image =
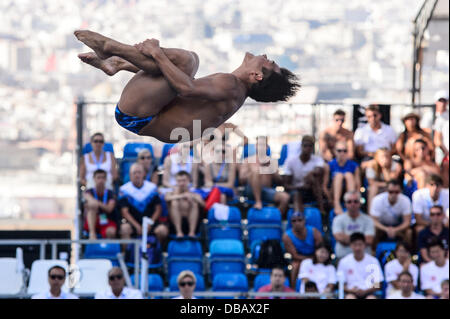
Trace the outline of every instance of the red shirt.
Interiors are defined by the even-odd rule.
[[[258,291],[259,292],[272,292],[272,286],[271,284],[267,284],[267,285],[261,287]],[[281,292],[294,292],[296,291],[290,288],[291,287],[283,286],[283,287],[283,291]],[[273,299],[276,297],[269,297],[257,296],[256,299]],[[281,299],[297,299],[294,297],[278,297]]]

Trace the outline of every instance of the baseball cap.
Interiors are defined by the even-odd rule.
[[[442,98],[448,101],[449,98],[448,91],[444,90],[441,90],[437,92],[436,93],[434,97],[434,100],[437,101]]]

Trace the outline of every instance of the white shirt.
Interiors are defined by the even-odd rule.
[[[95,294],[95,299],[143,299],[143,296],[141,291],[133,288],[124,287],[121,293],[118,297],[113,293],[111,288],[110,288],[104,292]]]
[[[299,156],[288,159],[286,166],[286,172],[285,174],[289,176],[293,176],[293,185],[297,187],[302,187],[304,184],[304,179],[308,173],[310,173],[316,167],[323,167],[325,163],[321,157],[315,155],[311,155],[311,157],[309,161],[305,163],[301,161]]]
[[[443,280],[449,279],[449,259],[446,259],[446,264],[442,267],[438,267],[434,261],[431,261],[422,266],[420,270],[421,282],[421,290],[431,289],[437,293],[441,293],[441,284]]]
[[[307,278],[310,282],[311,281],[315,282],[318,289],[319,293],[323,293],[325,289],[328,284],[336,284],[337,281],[336,276],[336,268],[332,265],[325,265],[320,263],[314,264],[313,263],[312,259],[305,259],[301,264],[301,265],[298,277],[299,279],[303,279]],[[302,281],[300,289],[301,294],[305,292],[304,287],[306,282]]]
[[[355,131],[354,140],[356,145],[364,145],[364,152],[374,152],[381,148],[385,147],[390,149],[397,139],[397,135],[393,129],[388,125],[381,123],[380,129],[376,131],[373,131],[369,124],[364,125],[364,126],[359,128]]]
[[[396,290],[395,289],[391,283],[392,281],[396,281],[398,279],[398,275],[402,272],[403,272],[403,267],[398,260],[399,259],[394,259],[386,264],[385,267],[385,277],[388,284],[387,288],[386,293],[388,296],[392,293],[396,293],[392,290]],[[411,263],[410,264],[408,270],[411,275],[412,275],[413,279],[414,286],[417,287],[418,281],[419,270],[417,266],[415,264]]]
[[[445,213],[449,207],[449,189],[441,189],[438,200],[437,201],[433,201],[430,195],[430,192],[428,188],[423,188],[414,192],[412,196],[412,208],[414,213],[421,215],[426,221],[430,221],[429,215],[429,211],[431,207],[435,205],[439,205],[443,206]]]
[[[365,252],[364,257],[361,261],[357,261],[354,257],[353,252],[340,260],[338,268],[338,273],[341,272],[344,276],[344,281],[349,289],[358,288],[364,290],[372,288],[375,283],[381,283],[383,280],[383,274],[378,260],[374,257],[366,253]]]
[[[79,297],[75,295],[68,292],[61,291],[61,292],[60,296],[56,297],[51,294],[50,291],[46,291],[48,292],[44,292],[36,294],[31,297],[31,299],[79,299]]]
[[[398,291],[387,297],[387,299],[425,299],[425,297],[423,295],[412,292],[410,296],[408,297],[406,297],[402,296],[401,291]]]
[[[410,215],[412,211],[412,207],[411,202],[408,197],[400,193],[395,204],[391,205],[388,199],[388,192],[384,192],[374,197],[372,202],[370,211],[370,215],[379,219],[380,223],[386,226],[397,226],[403,222],[403,216]]]

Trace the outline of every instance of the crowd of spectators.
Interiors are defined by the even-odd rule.
[[[383,282],[387,285],[386,294],[388,298],[440,297],[448,293],[448,222],[449,218],[448,167],[449,156],[447,92],[439,92],[436,98],[436,118],[434,123],[412,112],[403,117],[404,130],[399,136],[382,118],[382,113],[377,105],[370,105],[365,109],[366,124],[356,129],[354,133],[344,127],[346,113],[340,109],[335,112],[331,124],[320,133],[317,145],[314,137],[305,135],[297,142],[300,152],[290,155],[282,169],[270,170],[276,160],[271,156],[268,136],[259,136],[256,141],[254,152],[237,161],[236,149],[229,145],[225,134],[218,148],[213,149],[214,162],[194,162],[195,146],[188,143],[175,147],[159,167],[149,150],[139,151],[136,163],[130,167],[129,181],[121,180],[114,156],[102,148],[105,141],[103,134],[97,133],[91,137],[92,151],[81,158],[80,182],[85,188],[84,214],[86,235],[90,238],[129,238],[142,236],[142,218],[147,215],[153,222],[148,234],[155,236],[164,248],[171,239],[199,238],[199,225],[213,203],[232,204],[237,197],[244,197],[256,210],[268,205],[278,207],[284,221],[289,218],[293,228],[284,231],[282,241],[285,251],[290,254],[290,286],[295,289],[297,278],[301,280],[300,291],[305,292],[306,288],[328,293],[336,288],[337,279],[336,270],[344,275],[346,298],[376,298]],[[398,243],[391,259],[384,265],[375,256],[377,246],[384,241]],[[324,223],[322,230],[306,224],[305,210],[306,206],[314,206],[321,212]],[[272,284],[264,291],[281,290],[279,283],[284,275],[273,270]],[[244,138],[244,145],[248,145],[248,139],[233,124],[225,124]],[[115,196],[114,182],[121,184]],[[288,214],[290,207],[294,213]]]

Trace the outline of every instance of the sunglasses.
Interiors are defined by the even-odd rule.
[[[57,280],[55,279],[62,280],[66,277],[62,275],[50,275],[50,278],[53,280]]]
[[[117,279],[119,280],[123,278],[123,276],[121,275],[111,275],[110,277],[109,275],[109,280],[111,281],[115,281],[113,280]]]
[[[399,194],[400,192],[401,191],[388,190],[388,193],[391,194]]]
[[[336,151],[339,153],[346,153],[349,151],[346,149],[337,149]]]
[[[93,143],[99,143],[103,144],[105,142],[102,140],[93,140]]]
[[[138,158],[142,160],[147,159],[151,159],[151,156],[141,156]]]
[[[430,213],[430,215],[431,217],[436,216],[440,216],[443,214],[440,212],[438,213]]]
[[[360,203],[360,201],[358,200],[349,200],[344,203],[350,204],[352,203],[355,204]]]
[[[190,281],[186,282],[180,282],[179,285],[180,287],[184,287],[187,286],[191,287],[195,284],[194,283],[193,281]]]
[[[292,219],[291,222],[293,223],[297,222],[301,222],[305,220],[300,218],[298,219]]]

